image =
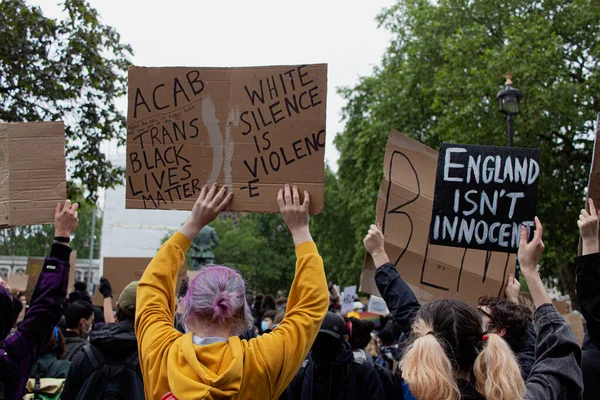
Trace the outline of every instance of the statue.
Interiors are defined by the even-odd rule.
[[[208,225],[206,225],[201,230],[197,236],[194,239],[191,246],[192,269],[196,270],[205,265],[209,265],[214,263],[214,254],[212,250],[217,247],[219,243],[219,239],[215,229]]]

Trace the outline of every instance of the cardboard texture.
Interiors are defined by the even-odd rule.
[[[40,257],[29,257],[27,262],[26,273],[29,277],[25,294],[27,301],[31,303],[31,298],[44,264],[44,258]]]
[[[568,313],[570,311],[569,308],[567,301],[563,300],[559,301],[554,301],[552,302],[553,304],[559,312],[559,313],[564,315]]]
[[[24,292],[27,288],[29,277],[28,275],[18,274],[11,273],[11,274],[8,278],[7,283],[12,293],[12,291]]]
[[[581,347],[583,343],[584,337],[584,332],[583,319],[581,314],[577,313],[570,313],[563,315],[572,328],[578,341]]]
[[[129,67],[127,159],[126,168],[127,182],[126,207],[138,209],[166,209],[191,210],[204,184],[226,185],[235,194],[228,211],[279,212],[276,200],[278,189],[287,183],[298,186],[301,192],[308,190],[311,196],[310,213],[320,213],[323,207],[324,163],[326,126],[327,64],[312,65],[229,68],[166,67],[162,68]]]
[[[0,192],[0,228],[49,223],[53,222],[55,208],[57,203],[66,200],[66,169],[64,148],[65,142],[64,124],[60,122],[42,122],[38,123],[0,123]]]
[[[440,148],[438,159],[430,235],[430,244],[504,252],[517,253],[519,244],[521,227],[525,225],[531,235],[535,224],[538,183],[540,168],[540,149],[510,148],[506,147],[450,144],[444,143]]]
[[[600,139],[600,112],[597,119],[592,160],[590,171],[586,203],[584,207],[589,213],[589,205],[587,199],[591,198],[594,202],[596,209],[600,211]],[[582,243],[580,237],[579,244],[578,255],[581,256],[582,252]]]
[[[131,282],[136,280],[140,280],[145,270],[152,258],[118,257],[105,257],[103,261],[104,268],[103,275],[110,282],[112,289],[113,299],[117,301],[123,289]],[[176,287],[176,293],[178,293],[183,279],[186,275],[186,269],[182,267],[179,271]],[[104,299],[97,288],[93,298],[94,305],[103,306]]]
[[[515,270],[515,256],[510,254],[432,245],[428,242],[433,203],[434,187],[438,155],[436,151],[392,129],[389,137],[384,162],[384,174],[378,195],[377,208],[377,222],[381,224],[385,237],[385,248],[390,259],[418,298],[423,303],[438,299],[450,298],[463,300],[476,305],[480,296],[487,294],[501,296],[505,287],[507,275]],[[360,291],[380,296],[374,281],[375,267],[371,258],[367,257],[362,271]]]

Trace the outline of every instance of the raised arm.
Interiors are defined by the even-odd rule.
[[[106,324],[116,323],[115,319],[113,307],[112,288],[110,282],[105,278],[101,276],[99,288],[99,291],[102,295],[104,299],[103,304],[103,311]]]
[[[291,232],[296,250],[297,259],[295,276],[288,299],[286,315],[280,325],[271,332],[249,342],[254,342],[259,353],[264,362],[272,393],[265,394],[265,398],[278,398],[291,382],[312,346],[328,308],[328,291],[322,259],[319,254],[310,234],[308,222],[309,194],[305,192],[304,204],[300,203],[299,193],[295,186],[291,192],[290,187],[286,185],[285,190],[279,190],[278,203],[284,220]]]
[[[598,239],[598,216],[592,198],[589,202],[590,213],[584,209],[582,210],[578,224],[582,241],[582,256],[576,258],[575,261],[577,269],[577,281],[576,286],[582,313],[587,323],[587,331],[589,335],[596,347],[600,348],[600,257]]]
[[[0,343],[0,364],[3,369],[11,367],[20,370],[23,377],[28,374],[21,371],[30,371],[49,339],[52,331],[59,321],[63,312],[62,305],[67,293],[68,278],[70,269],[69,260],[71,249],[66,241],[55,241],[52,246],[50,256],[45,261],[30,302],[30,307],[15,334]],[[58,204],[55,211],[55,238],[69,238],[78,226],[77,210],[78,204],[71,205],[68,199],[63,206]]]
[[[232,193],[228,194],[226,185],[218,193],[216,184],[209,190],[204,186],[194,206],[190,217],[178,232],[173,235],[161,248],[145,270],[137,288],[136,303],[135,329],[138,342],[138,347],[146,394],[147,398],[159,398],[165,393],[162,389],[168,386],[168,382],[159,382],[158,377],[167,375],[159,372],[167,368],[167,359],[168,349],[173,342],[182,335],[174,326],[175,314],[175,292],[177,275],[185,260],[185,254],[191,243],[203,226],[214,220],[221,210],[225,208],[231,199]]]
[[[411,329],[412,322],[416,313],[421,307],[415,295],[405,281],[403,281],[399,273],[393,264],[389,260],[384,248],[384,237],[379,227],[375,225],[371,225],[368,233],[364,240],[364,244],[367,251],[373,259],[377,270],[375,276],[375,280],[379,291],[385,301],[388,308],[392,314],[396,325],[401,327],[402,331],[408,334]]]
[[[527,282],[536,307],[535,317],[538,334],[536,344],[536,359],[526,383],[526,399],[579,399],[583,392],[583,384],[580,366],[581,360],[581,350],[574,334],[570,326],[552,304],[547,294],[537,270],[537,265],[544,248],[542,239],[543,231],[539,219],[535,217],[536,229],[532,242],[527,243],[527,234],[526,229],[522,227],[518,256],[520,267]]]

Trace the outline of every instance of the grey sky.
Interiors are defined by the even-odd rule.
[[[358,77],[370,74],[373,66],[378,64],[389,42],[389,33],[377,28],[375,17],[383,8],[393,5],[394,0],[307,0],[295,2],[280,0],[231,0],[227,1],[183,0],[176,1],[136,0],[89,0],[101,15],[104,23],[113,26],[121,34],[123,42],[131,44],[135,52],[133,64],[145,66],[240,66],[315,63],[328,62],[327,144],[326,157],[330,165],[336,170],[339,155],[333,144],[333,137],[344,128],[340,118],[344,101],[336,92],[335,87],[356,84]],[[30,3],[40,5],[47,16],[60,16],[61,8],[57,0],[37,0]],[[126,98],[119,101],[121,109],[126,112]]]

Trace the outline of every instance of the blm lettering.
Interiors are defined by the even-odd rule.
[[[525,225],[529,234],[534,224],[537,196],[537,189],[540,170],[540,153],[538,149],[527,149],[485,146],[443,144],[439,152],[430,235],[430,244],[516,253],[518,249],[521,227]]]

